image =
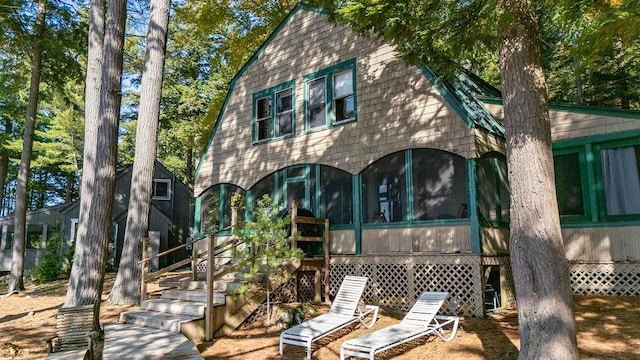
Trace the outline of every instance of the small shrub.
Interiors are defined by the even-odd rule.
[[[58,280],[63,274],[63,265],[65,261],[65,257],[59,253],[62,246],[62,241],[56,236],[50,239],[47,243],[44,254],[39,257],[36,267],[31,270],[30,277],[37,283],[44,283]]]

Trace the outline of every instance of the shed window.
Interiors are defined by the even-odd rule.
[[[171,200],[171,179],[153,179],[153,200]]]

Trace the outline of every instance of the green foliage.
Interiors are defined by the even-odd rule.
[[[234,207],[240,209],[246,209],[246,202],[244,197],[242,193],[236,192],[231,197],[231,199],[230,204],[232,208]]]
[[[59,280],[64,273],[63,268],[65,261],[65,257],[60,252],[63,242],[57,234],[48,239],[44,253],[37,259],[37,266],[31,270],[31,278],[37,283],[44,283]]]
[[[545,0],[534,2],[541,30],[543,64],[548,83],[549,99],[554,102],[640,109],[640,90],[634,84],[640,83],[640,2],[633,0],[581,1],[569,0]],[[331,17],[336,21],[347,24],[362,35],[382,39],[395,45],[408,63],[427,65],[442,76],[450,76],[459,71],[461,62],[471,63],[471,71],[500,89],[500,82],[497,52],[497,26],[510,19],[497,11],[497,0],[443,1],[433,0],[419,1],[317,0],[312,3],[332,9]]]
[[[538,9],[541,27],[541,46],[551,102],[574,103],[607,107],[619,107],[629,109],[640,109],[640,90],[634,84],[640,83],[640,3],[633,1],[614,0],[601,2],[555,0],[549,2],[549,6]]]
[[[236,237],[247,245],[246,249],[234,248],[234,257],[242,269],[246,269],[244,276],[248,279],[254,278],[263,268],[266,272],[266,278],[267,318],[270,325],[270,316],[269,293],[271,289],[289,280],[295,270],[296,266],[289,266],[294,262],[303,258],[304,254],[300,249],[292,249],[291,244],[295,237],[287,237],[287,228],[291,223],[290,216],[278,217],[278,204],[272,201],[268,195],[264,195],[261,199],[257,199],[257,206],[253,211],[255,221],[241,222],[234,228],[233,232]],[[247,287],[239,288],[239,292],[248,291]]]
[[[284,279],[291,275],[286,272],[286,268],[281,267],[285,262],[302,259],[304,253],[299,249],[291,249],[292,237],[287,237],[287,230],[291,223],[291,216],[279,217],[277,203],[273,202],[267,194],[257,201],[257,206],[252,212],[255,217],[255,221],[243,221],[238,223],[233,232],[236,237],[247,245],[249,251],[237,250],[233,256],[243,264],[248,265],[251,270],[247,275],[251,277],[256,275],[261,265],[265,265],[270,269],[278,268],[279,273]]]

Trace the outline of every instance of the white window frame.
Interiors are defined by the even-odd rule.
[[[153,188],[152,186],[153,195],[152,199],[155,200],[170,200],[171,198],[171,180],[169,179],[154,179],[153,182]],[[163,196],[157,195],[156,194],[156,186],[154,186],[158,183],[166,183],[167,185],[167,194]]]
[[[332,94],[333,98],[333,105],[334,123],[338,124],[355,120],[355,102],[353,69],[349,68],[342,71],[336,72],[333,76],[333,80],[332,84],[333,88]],[[338,121],[337,106],[337,101],[348,98],[351,97],[354,104],[353,114],[349,117]],[[340,96],[336,96],[337,92],[337,83],[336,78],[344,74],[348,74],[352,82],[348,85],[349,91],[345,93]]]
[[[79,224],[79,218],[72,218],[71,220],[70,231],[69,235],[68,244],[71,245],[75,239],[76,235],[77,235],[77,231]]]

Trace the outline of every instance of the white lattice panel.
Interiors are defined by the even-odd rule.
[[[456,314],[468,316],[482,316],[483,312],[482,304],[481,279],[481,260],[479,255],[412,255],[410,256],[332,256],[330,270],[330,291],[332,296],[336,294],[343,278],[347,275],[367,276],[370,280],[363,296],[363,302],[371,304],[376,304],[384,308],[402,311],[407,311],[423,291],[448,291],[451,295],[443,307],[443,313]]]
[[[640,263],[570,263],[571,284],[574,294],[583,295],[605,295],[628,296],[640,296]]]

